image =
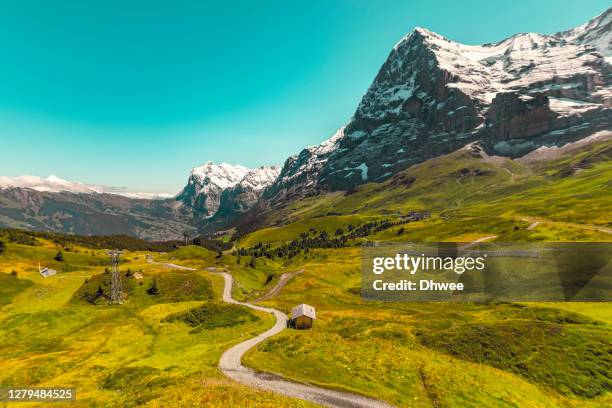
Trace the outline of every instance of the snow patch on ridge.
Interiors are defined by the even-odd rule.
[[[310,146],[301,151],[299,155],[291,156],[287,161],[291,167],[294,167],[289,173],[284,175],[280,181],[283,183],[288,183],[295,179],[305,176],[309,180],[306,185],[311,185],[316,182],[310,179],[325,165],[330,155],[339,150],[340,141],[345,137],[344,126],[338,129],[332,137],[318,145]]]
[[[232,187],[239,183],[249,171],[249,169],[240,165],[233,165],[225,163],[216,164],[211,161],[207,161],[203,166],[195,167],[191,170],[191,176],[202,185],[207,185],[211,184],[223,189]]]
[[[26,188],[42,192],[58,193],[63,192],[87,194],[113,194],[138,199],[165,199],[173,196],[167,193],[151,193],[131,192],[123,187],[115,187],[109,186],[88,184],[77,182],[73,182],[62,179],[52,174],[46,178],[30,175],[13,177],[0,176],[0,189],[11,188]]]
[[[263,166],[258,168],[250,170],[242,179],[239,183],[243,188],[249,188],[256,191],[260,191],[263,190],[274,182],[278,177],[280,173],[281,169],[279,166]]]

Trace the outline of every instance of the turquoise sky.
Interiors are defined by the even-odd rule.
[[[255,166],[278,163],[307,145],[321,142],[347,121],[394,44],[415,26],[423,26],[462,43],[495,42],[520,31],[551,33],[583,23],[609,6],[609,1],[390,1],[386,0],[232,1],[98,1],[69,0],[53,1],[0,0],[0,176],[55,174],[70,180],[127,187],[136,191],[176,192],[184,185],[190,168],[208,160]]]

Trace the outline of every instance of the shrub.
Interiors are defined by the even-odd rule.
[[[147,293],[150,295],[157,295],[159,294],[159,290],[157,285],[157,281],[155,278],[152,285],[148,290],[147,288]]]
[[[190,326],[195,328],[194,333],[204,329],[212,329],[226,327],[230,327],[245,323],[258,321],[259,317],[247,309],[234,305],[208,303],[185,312],[179,313],[168,316],[164,321],[170,322],[181,321]]]

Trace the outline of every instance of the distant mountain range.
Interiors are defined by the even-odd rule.
[[[552,35],[518,34],[495,44],[464,45],[422,28],[416,28],[397,43],[359,104],[352,118],[328,140],[288,158],[281,168],[274,166],[250,169],[237,165],[207,163],[192,170],[185,187],[174,197],[149,197],[127,193],[107,187],[72,183],[56,178],[0,178],[0,225],[85,234],[126,233],[149,239],[169,239],[225,227],[241,217],[256,217],[259,212],[284,206],[298,199],[328,191],[351,190],[364,183],[385,181],[404,169],[428,159],[452,152],[476,141],[490,154],[518,158],[540,148],[560,146],[612,128],[612,8],[582,26]]]
[[[144,199],[160,199],[173,197],[171,194],[159,193],[128,192],[126,188],[87,184],[65,180],[53,175],[51,175],[46,178],[26,175],[27,176],[11,177],[0,176],[0,189],[10,187],[31,189],[36,191],[57,193],[61,192],[82,193],[92,194],[101,193],[115,194],[131,198]]]

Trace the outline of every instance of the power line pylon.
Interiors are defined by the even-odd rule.
[[[111,272],[111,285],[110,304],[123,304],[123,287],[121,277],[118,266],[119,262],[119,258],[121,251],[114,250],[107,253],[111,256],[112,269]]]

